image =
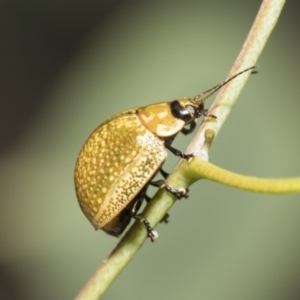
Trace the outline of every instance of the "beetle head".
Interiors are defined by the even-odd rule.
[[[204,104],[205,100],[229,82],[245,72],[252,70],[251,74],[252,73],[256,73],[255,69],[259,66],[252,66],[252,67],[245,69],[231,77],[225,81],[213,87],[212,88],[197,95],[193,99],[189,98],[182,98],[171,102],[171,111],[173,116],[184,121],[186,125],[192,122],[198,118],[202,115],[210,117],[216,118],[216,115],[208,114],[208,110],[204,108]]]

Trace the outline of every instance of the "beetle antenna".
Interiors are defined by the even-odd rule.
[[[251,74],[255,74],[259,72],[257,70],[258,66],[255,65],[255,66],[250,67],[234,75],[227,80],[215,86],[210,89],[199,94],[194,97],[194,100],[203,102],[213,94],[220,89],[229,82],[231,81],[240,75],[252,69]],[[204,97],[203,96],[208,93],[209,94]],[[203,97],[202,99],[200,98]]]

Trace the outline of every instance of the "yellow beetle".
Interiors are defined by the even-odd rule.
[[[193,131],[196,125],[196,119],[202,115],[207,116],[207,111],[204,107],[204,101],[228,82],[242,73],[257,68],[253,66],[237,74],[221,84],[192,98],[183,98],[170,102],[157,103],[144,107],[130,109],[114,116],[98,126],[85,143],[78,157],[75,169],[75,188],[80,207],[95,229],[101,229],[113,236],[118,236],[125,230],[132,217],[144,223],[147,229],[147,236],[153,241],[157,236],[156,232],[142,215],[137,213],[143,200],[146,196],[146,191],[149,184],[165,188],[178,198],[187,197],[187,192],[183,189],[174,190],[163,181],[151,182],[153,178],[160,169],[167,156],[167,149],[177,156],[186,159],[192,158],[193,154],[184,154],[171,146],[172,141],[179,132],[187,134]]]

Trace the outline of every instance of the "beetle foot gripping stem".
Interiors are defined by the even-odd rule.
[[[149,222],[143,215],[144,214],[137,214],[132,217],[140,222],[144,223],[145,226],[147,231],[147,238],[148,238],[153,242],[158,238],[158,234],[157,231],[152,228]]]
[[[160,223],[165,223],[165,224],[169,223],[170,216],[167,212],[161,220]]]
[[[153,181],[149,183],[153,186],[155,186],[160,188],[164,188],[178,199],[180,200],[180,199],[184,198],[188,198],[188,189],[181,188],[175,189],[171,187],[163,180],[159,180],[157,181]]]
[[[151,241],[152,242],[158,238],[158,232],[151,227],[149,221],[146,219],[144,219],[143,222],[146,227],[147,231],[147,239],[148,237]]]

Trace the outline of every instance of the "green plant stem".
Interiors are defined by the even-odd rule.
[[[142,223],[135,222],[113,251],[97,270],[75,299],[80,300],[85,299],[92,300],[99,299],[113,281],[117,276],[129,262],[145,241],[146,231]],[[239,56],[229,74],[230,76],[247,67],[254,65],[258,58],[265,44],[277,21],[285,1],[283,0],[264,0],[249,34]],[[208,159],[208,153],[209,146],[204,134],[208,129],[217,134],[228,115],[231,108],[247,79],[248,75],[244,74],[223,88],[222,88],[209,113],[214,114],[218,116],[218,122],[203,122],[196,136],[193,140],[186,153],[193,153],[204,160]],[[160,189],[145,209],[143,213],[154,227],[163,217],[176,200],[173,196]],[[195,178],[191,179],[188,168],[184,167],[184,162],[181,162],[176,168],[173,173],[168,179],[168,183],[174,188],[183,187],[188,187]]]
[[[198,178],[200,177],[224,184],[225,185],[253,192],[274,194],[293,193],[300,192],[300,177],[280,179],[264,178],[252,177],[239,174],[223,169],[219,167],[208,162],[202,160],[196,157],[188,166],[189,170],[194,178]]]

